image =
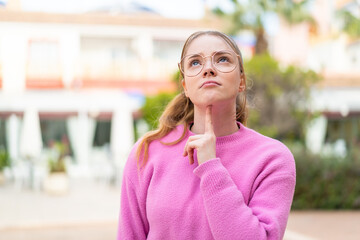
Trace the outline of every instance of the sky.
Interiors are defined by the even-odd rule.
[[[225,10],[231,9],[231,4],[229,0],[165,0],[167,1],[161,0],[60,0],[16,0],[21,2],[22,10],[35,11],[39,11],[59,13],[59,12],[66,13],[78,13],[90,11],[98,8],[117,5],[118,6],[122,6],[132,2],[138,3],[151,8],[160,14],[166,17],[177,18],[199,19],[203,17],[205,4],[210,7],[218,6],[220,5]],[[10,0],[1,0],[6,2]]]

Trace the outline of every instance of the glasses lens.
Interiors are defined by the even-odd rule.
[[[217,52],[213,57],[213,63],[217,70],[221,71],[222,72],[230,72],[234,70],[236,66],[236,62],[237,60],[236,55],[229,52]]]
[[[183,60],[182,64],[183,68],[183,70],[187,76],[193,76],[198,75],[201,70],[203,66],[203,62],[204,60],[202,56],[197,54],[194,55],[186,56]]]
[[[213,65],[218,71],[223,72],[230,72],[234,70],[236,66],[237,62],[237,58],[235,54],[230,52],[224,51],[219,51],[221,52],[216,52],[212,57],[212,61]],[[184,57],[180,65],[181,65],[181,69],[184,73],[185,75],[190,77],[198,75],[201,71],[203,67],[207,57],[204,57],[198,54],[194,54],[196,55],[191,55]]]

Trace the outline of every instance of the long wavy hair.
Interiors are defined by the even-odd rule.
[[[157,129],[149,132],[143,137],[137,148],[137,165],[139,169],[145,166],[149,158],[149,146],[152,141],[160,139],[168,134],[177,126],[183,124],[184,128],[183,132],[179,139],[169,143],[160,142],[165,145],[174,145],[181,141],[185,136],[190,123],[194,121],[194,106],[190,99],[185,96],[184,92],[180,92],[167,106],[159,119],[159,124]],[[238,94],[236,101],[236,120],[246,125],[248,110],[246,98],[246,78],[243,65],[242,55],[237,45],[232,38],[223,33],[216,31],[198,31],[189,36],[184,45],[182,50],[181,59],[185,56],[189,46],[196,38],[205,35],[209,35],[218,37],[222,39],[232,48],[234,52],[240,56],[239,61],[239,68],[241,80],[244,81],[245,89]],[[184,74],[180,71],[181,82],[184,78]]]

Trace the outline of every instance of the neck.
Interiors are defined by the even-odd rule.
[[[231,104],[220,105],[212,105],[212,120],[213,124],[214,132],[217,137],[229,135],[238,131],[238,126],[236,120],[236,110],[235,105],[231,106]],[[192,132],[196,134],[203,134],[205,130],[205,119],[206,107],[202,107],[194,106],[194,123],[191,129]]]

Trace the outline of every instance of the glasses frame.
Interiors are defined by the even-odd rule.
[[[184,76],[190,77],[194,77],[200,74],[203,69],[205,65],[204,63],[201,67],[201,68],[197,74],[193,75],[187,75],[182,67],[182,63],[184,59],[190,56],[198,55],[202,57],[205,63],[206,58],[211,57],[211,63],[214,68],[219,71],[223,73],[227,73],[231,72],[235,70],[239,64],[238,60],[237,63],[234,69],[225,72],[218,69],[214,63],[214,57],[217,53],[222,52],[233,54],[238,58],[240,59],[240,70],[242,74],[243,72],[242,64],[243,66],[242,56],[237,54],[233,51],[227,50],[219,50],[221,51],[217,51],[210,55],[204,56],[203,56],[200,54],[190,54],[183,57],[178,64],[179,69]]]

